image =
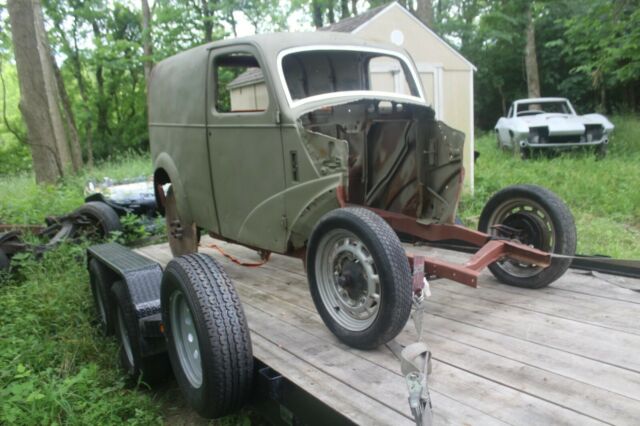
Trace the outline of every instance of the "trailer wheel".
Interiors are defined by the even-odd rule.
[[[349,207],[333,210],[322,217],[314,229],[309,240],[306,262],[311,294],[315,305],[327,327],[341,340],[350,346],[362,349],[373,349],[393,339],[404,327],[409,317],[412,303],[412,285],[410,269],[406,254],[395,232],[381,217],[366,209]]]
[[[118,281],[113,284],[112,291],[116,301],[115,308],[115,316],[116,320],[115,329],[120,345],[120,363],[132,382],[137,383],[138,379],[152,386],[162,383],[169,377],[170,367],[166,353],[162,353],[143,357],[142,352],[143,338],[140,332],[139,322],[126,285],[123,281]]]
[[[533,185],[513,185],[505,188],[495,194],[486,204],[481,214],[478,227],[480,231],[503,237],[505,232],[513,234],[507,236],[529,246],[548,252],[569,256],[575,255],[577,236],[574,219],[568,207],[556,194],[544,188]],[[546,287],[565,273],[571,263],[571,259],[554,257],[547,268],[508,259],[489,264],[489,269],[498,280],[509,285],[534,289]],[[504,229],[500,232],[495,225],[504,225]]]
[[[83,236],[90,240],[100,240],[108,237],[114,232],[118,232],[122,230],[121,222],[118,215],[112,207],[105,203],[97,201],[91,201],[86,203],[75,211],[75,214],[80,216],[85,220],[77,226],[76,231],[73,236]]]
[[[167,232],[167,236],[170,248],[174,257],[197,252],[199,240],[198,230],[195,223],[187,224],[183,224],[178,214],[176,197],[172,186],[168,189],[165,201],[165,217]]]
[[[250,393],[253,375],[253,361],[250,334],[240,300],[231,281],[219,264],[209,256],[195,253],[175,258],[167,265],[163,277],[161,291],[162,316],[169,355],[175,376],[186,399],[199,415],[206,418],[218,418],[238,410],[246,401]]]
[[[4,271],[9,269],[10,264],[10,260],[9,258],[4,251],[0,249],[0,272]]]
[[[114,335],[115,325],[115,308],[111,294],[111,287],[113,283],[112,275],[108,269],[95,259],[90,259],[89,264],[90,286],[97,312],[101,331],[104,336]]]

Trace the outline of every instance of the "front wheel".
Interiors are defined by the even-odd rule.
[[[575,255],[577,236],[574,219],[568,207],[556,194],[544,188],[533,185],[514,185],[503,189],[490,198],[481,213],[478,227],[480,231],[499,237],[508,237],[521,243],[548,252],[568,256]],[[554,257],[546,268],[533,264],[529,264],[507,258],[489,265],[489,269],[498,280],[509,285],[533,289],[545,287],[563,275],[571,263],[571,259]]]
[[[328,328],[341,340],[348,345],[360,349],[373,349],[393,339],[403,328],[409,317],[412,301],[412,288],[410,268],[405,252],[395,232],[381,217],[366,209],[349,207],[333,210],[322,217],[312,232],[307,251],[307,270],[311,293],[315,306]]]

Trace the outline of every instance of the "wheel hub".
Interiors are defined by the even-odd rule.
[[[336,321],[346,328],[353,331],[361,331],[370,326],[378,315],[380,303],[380,281],[373,258],[362,241],[351,232],[341,229],[337,229],[330,232],[321,240],[318,250],[320,256],[316,268],[319,293],[330,313]]]

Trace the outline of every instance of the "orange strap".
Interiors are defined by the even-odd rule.
[[[247,267],[257,267],[261,266],[265,264],[269,261],[271,255],[271,251],[259,251],[261,258],[261,262],[255,262],[243,261],[227,253],[220,247],[215,244],[206,245],[207,247],[215,249],[219,252],[224,256],[229,259],[233,262],[239,265]]]

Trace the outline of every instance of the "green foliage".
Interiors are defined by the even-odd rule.
[[[575,217],[578,229],[578,252],[585,254],[604,254],[619,258],[640,259],[640,193],[635,189],[640,181],[640,123],[637,116],[617,116],[612,119],[616,127],[607,158],[597,162],[592,151],[566,153],[553,159],[543,155],[524,162],[510,152],[499,151],[496,147],[495,134],[489,133],[476,140],[476,148],[481,154],[475,166],[476,188],[475,197],[464,197],[461,204],[461,215],[465,224],[476,227],[481,210],[491,194],[508,185],[522,183],[532,183],[547,187],[559,195],[569,206]]]
[[[42,424],[148,424],[160,422],[160,407],[150,394],[126,387],[124,380],[116,365],[116,346],[112,340],[101,338],[92,324],[94,314],[84,261],[84,248],[80,246],[63,246],[46,254],[40,263],[30,258],[21,262],[21,275],[24,282],[6,281],[0,286],[0,398],[0,423],[21,425]]]
[[[131,153],[124,155],[117,161],[102,164],[91,170],[85,170],[82,174],[66,178],[57,185],[36,185],[32,174],[26,173],[4,177],[0,186],[0,223],[31,224],[41,224],[46,216],[53,215],[60,215],[71,212],[83,204],[84,200],[84,186],[89,180],[100,181],[106,176],[116,181],[127,178],[151,175],[151,162],[148,157]]]

